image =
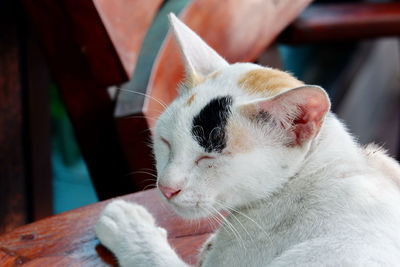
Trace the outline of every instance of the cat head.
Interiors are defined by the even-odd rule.
[[[331,104],[326,93],[322,88],[305,84],[285,72],[249,63],[230,64],[211,48],[197,35],[172,14],[170,18],[171,25],[185,62],[186,78],[180,89],[180,94],[158,119],[153,140],[158,176],[158,186],[164,197],[181,216],[188,218],[204,217],[226,208],[234,208],[262,198],[266,198],[278,189],[299,170],[313,140],[317,135]]]

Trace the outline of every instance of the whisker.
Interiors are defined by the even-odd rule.
[[[147,97],[151,98],[152,99],[158,103],[166,109],[167,108],[167,104],[156,98],[150,95],[136,91],[126,89],[122,88],[117,88],[117,90],[129,92],[141,95]]]
[[[155,178],[156,179],[157,179],[157,175],[153,173],[151,173],[147,171],[137,170],[139,171],[134,171],[130,173],[129,174],[129,175],[140,174],[146,174],[151,176]]]
[[[213,219],[212,221],[212,216],[207,216],[206,219],[208,224],[211,225],[212,229],[216,229],[215,221]],[[199,207],[203,210],[204,210],[206,214],[211,212],[208,211],[208,210],[200,206]]]
[[[143,180],[143,182],[151,181],[156,182],[157,182],[157,179],[151,178]],[[156,184],[156,183],[155,182],[155,184]]]
[[[247,215],[240,211],[225,204],[224,206],[223,204],[218,202],[219,205],[224,207],[221,208],[225,208],[246,218],[252,222],[264,233],[267,238],[269,238],[272,243],[271,237],[270,239],[270,234],[266,232],[264,228],[263,228],[253,219]]]
[[[141,190],[144,191],[148,188],[151,187],[156,187],[156,184],[154,183],[152,184],[150,184],[146,186]]]
[[[138,172],[144,172],[152,174],[156,174],[156,171],[154,169],[148,168],[140,168],[139,170],[135,171],[134,171],[131,173]]]
[[[218,210],[213,207],[210,208],[213,209],[216,214],[220,216],[220,217],[224,222],[223,226],[224,225],[225,225],[231,229],[233,234],[235,235],[235,238],[237,238],[239,242],[239,246],[240,244],[245,250],[244,242],[241,236],[239,231],[224,217]]]
[[[239,219],[237,218],[233,212],[230,213],[230,214],[240,225],[252,241],[253,241],[252,235],[250,234]],[[215,203],[220,206],[223,210],[224,209],[226,208],[223,206],[218,202]]]

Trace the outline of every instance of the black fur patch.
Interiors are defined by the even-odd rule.
[[[220,97],[213,99],[201,110],[199,114],[195,116],[193,120],[191,132],[194,138],[199,144],[200,146],[204,148],[206,152],[221,152],[226,146],[226,134],[225,129],[230,113],[231,113],[232,97],[228,96]]]

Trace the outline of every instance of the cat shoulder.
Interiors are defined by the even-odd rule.
[[[367,158],[368,164],[381,173],[386,177],[390,179],[398,188],[400,191],[400,166],[398,162],[394,158],[390,157],[385,149],[373,143],[372,143],[365,146],[364,152]]]

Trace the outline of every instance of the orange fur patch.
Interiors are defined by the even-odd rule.
[[[252,70],[243,75],[243,77],[239,80],[238,84],[248,92],[251,93],[263,93],[268,96],[272,96],[280,93],[285,89],[296,88],[304,85],[305,84],[292,76],[288,73],[279,70],[273,69],[255,69],[257,70]]]
[[[190,89],[195,87],[199,85],[208,79],[214,79],[220,75],[220,71],[216,71],[205,77],[195,74],[188,76],[183,83],[186,88]]]
[[[192,104],[196,96],[196,93],[195,93],[193,94],[192,94],[188,100],[187,99],[186,105],[189,106]]]
[[[207,77],[213,79],[217,78],[220,74],[220,72],[218,71],[216,71],[212,73]]]
[[[184,82],[184,86],[189,89],[193,88],[197,86],[205,81],[205,78],[202,76],[197,74],[193,74],[187,77],[186,78]]]

